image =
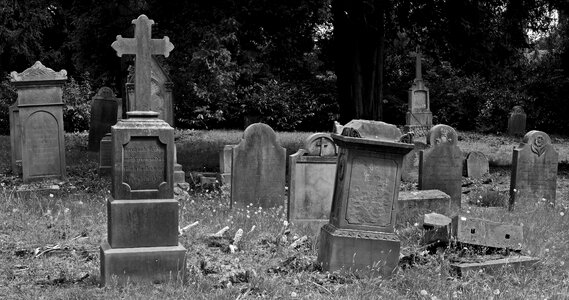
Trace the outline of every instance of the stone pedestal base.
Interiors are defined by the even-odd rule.
[[[106,240],[100,247],[101,271],[101,285],[108,284],[116,280],[119,285],[123,285],[129,282],[140,282],[161,283],[170,281],[183,280],[185,273],[186,250],[180,243],[178,246],[160,247],[120,248],[112,249]]]
[[[343,229],[337,228],[331,224],[327,224],[322,227],[320,234],[320,243],[318,257],[318,262],[322,263],[323,270],[332,272],[338,270],[346,270],[344,271],[371,273],[381,275],[387,277],[393,273],[398,264],[400,249],[400,241],[394,233],[389,233],[361,230]]]
[[[174,184],[181,183],[185,183],[185,173],[181,164],[175,163],[174,166]]]
[[[424,126],[428,125],[428,126],[432,127],[433,122],[432,121],[432,112],[428,111],[420,112],[410,112],[408,111],[406,115],[406,124],[408,125],[415,126],[419,125],[420,126]]]

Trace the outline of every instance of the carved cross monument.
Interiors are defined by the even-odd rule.
[[[166,122],[158,118],[158,113],[151,111],[151,54],[162,54],[167,56],[174,47],[166,36],[161,40],[151,39],[151,25],[155,22],[142,15],[132,22],[135,26],[135,38],[126,39],[119,36],[112,46],[119,56],[126,54],[136,54],[135,94],[136,104],[135,111],[127,112],[128,118],[120,121],[111,128],[112,138],[112,196],[107,203],[108,230],[107,239],[101,246],[101,278],[103,285],[111,281],[111,278],[116,277],[120,285],[130,281],[162,282],[184,278],[186,249],[178,242],[178,204],[173,194],[174,154],[174,129]]]
[[[148,19],[147,15],[142,15],[131,22],[135,25],[135,38],[124,38],[120,35],[117,36],[116,41],[111,44],[112,48],[116,50],[118,56],[120,57],[124,54],[132,54],[136,55],[135,64],[135,111],[150,111],[151,103],[151,55],[163,54],[167,58],[174,47],[167,36],[161,39],[151,39],[151,27],[155,21]]]
[[[411,52],[410,56],[416,58],[416,62],[415,71],[416,75],[412,86],[409,90],[408,97],[408,111],[406,117],[406,125],[404,128],[404,132],[414,131],[416,136],[421,136],[427,133],[432,126],[432,114],[430,110],[430,105],[429,90],[425,85],[422,78],[422,56],[419,47],[417,47],[415,52]]]

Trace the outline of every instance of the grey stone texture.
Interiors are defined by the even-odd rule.
[[[122,118],[122,100],[116,97],[113,91],[108,87],[101,87],[93,98],[91,105],[91,116],[88,143],[88,150],[91,151],[98,152],[99,150],[101,140],[105,135],[111,131],[111,126],[116,124],[117,121]]]

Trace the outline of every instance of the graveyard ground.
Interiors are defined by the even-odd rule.
[[[569,298],[569,167],[567,160],[569,149],[569,139],[553,137],[553,144],[561,154],[556,205],[535,198],[535,204],[510,212],[500,207],[482,207],[472,202],[495,204],[505,200],[509,186],[509,168],[505,166],[518,139],[461,132],[462,141],[458,144],[464,152],[478,150],[488,155],[492,164],[490,176],[482,180],[463,179],[463,201],[461,214],[524,226],[523,253],[540,258],[540,263],[534,267],[520,271],[504,270],[495,273],[477,272],[457,277],[450,268],[450,260],[465,253],[479,259],[474,250],[441,249],[437,254],[429,255],[419,243],[422,233],[420,226],[422,211],[411,212],[399,219],[396,230],[402,242],[401,252],[405,255],[396,274],[391,279],[320,272],[316,260],[317,238],[291,224],[289,233],[282,228],[286,213],[283,208],[261,209],[250,207],[229,210],[229,191],[225,188],[201,187],[193,184],[188,194],[180,196],[180,226],[200,221],[181,237],[180,241],[188,250],[187,281],[152,286],[130,284],[119,288],[111,286],[99,287],[99,247],[106,234],[106,201],[110,196],[110,179],[97,177],[97,158],[87,153],[87,134],[66,134],[67,182],[50,182],[52,189],[21,191],[22,181],[9,172],[9,137],[1,137],[0,160],[0,299],[248,299],[252,298],[361,299],[375,298],[398,299],[561,299]],[[229,253],[228,243],[240,227],[245,232],[236,253]],[[226,226],[230,228],[222,238],[207,237]],[[291,247],[294,240],[306,235],[308,240],[295,248]],[[416,189],[416,184],[402,183],[402,189]]]

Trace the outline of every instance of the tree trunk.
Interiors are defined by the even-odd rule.
[[[334,20],[334,35],[337,83],[339,92],[340,116],[340,123],[346,123],[353,119],[359,119],[382,120],[382,112],[384,45],[384,10],[383,1],[377,0],[333,0],[332,5]]]

